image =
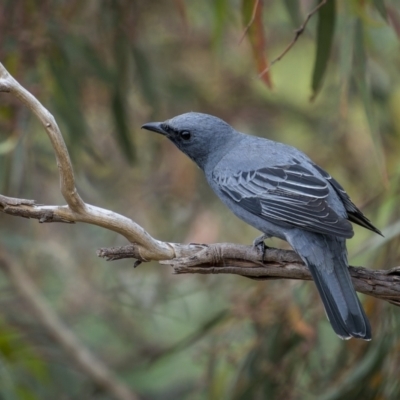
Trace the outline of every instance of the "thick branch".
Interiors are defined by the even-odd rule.
[[[58,126],[53,116],[33,95],[24,88],[12,77],[0,62],[0,92],[7,92],[12,94],[20,100],[37,116],[44,128],[49,138],[54,149],[60,176],[60,183],[61,191],[65,199],[72,210],[79,212],[83,210],[85,206],[76,189],[73,170],[69,155],[65,143]]]
[[[124,236],[128,241],[139,245],[140,260],[173,258],[180,255],[175,254],[174,248],[153,238],[140,226],[130,219],[114,212],[89,205],[83,202],[76,189],[73,171],[68,151],[55,119],[45,107],[31,94],[18,83],[8,72],[0,62],[0,92],[6,92],[14,95],[24,103],[38,118],[47,132],[54,150],[60,175],[60,181],[61,191],[68,206],[40,206],[29,200],[29,205],[24,201],[3,196],[0,197],[0,210],[12,215],[39,219],[40,222],[83,222],[99,226],[116,232]]]
[[[292,251],[268,248],[264,256],[255,247],[226,243],[207,245],[187,245],[186,256],[169,260],[160,261],[161,264],[172,265],[176,274],[194,273],[203,274],[234,274],[253,279],[261,280],[272,279],[287,279],[312,280],[310,272],[296,253]],[[371,270],[361,267],[349,267],[355,289],[361,293],[385,300],[400,307],[400,266],[389,270]],[[99,250],[98,255],[109,260],[113,260],[125,258],[136,258],[137,251],[134,245],[117,248],[104,248]]]

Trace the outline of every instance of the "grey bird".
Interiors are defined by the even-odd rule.
[[[203,170],[208,183],[217,195],[233,213],[247,223],[261,231],[264,235],[254,241],[254,245],[263,245],[265,238],[276,237],[287,241],[309,268],[323,302],[327,316],[336,334],[342,339],[357,338],[371,340],[370,324],[353,287],[348,268],[346,240],[354,235],[351,221],[375,232],[381,234],[354,204],[340,184],[302,152],[293,147],[266,139],[241,133],[219,118],[206,114],[190,112],[163,122],[147,123],[142,128],[164,135]]]

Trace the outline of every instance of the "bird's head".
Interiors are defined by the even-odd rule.
[[[191,113],[182,114],[164,122],[156,122],[143,124],[142,128],[150,131],[156,132],[165,136],[170,140],[184,153],[196,162],[200,168],[204,169],[205,165],[209,159],[218,157],[219,152],[237,133],[231,126],[219,118],[206,114],[190,112]]]

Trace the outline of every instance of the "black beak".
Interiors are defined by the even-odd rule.
[[[160,122],[153,122],[149,123],[143,124],[141,128],[144,129],[158,133],[163,135],[167,135],[167,133],[162,127],[162,123]]]

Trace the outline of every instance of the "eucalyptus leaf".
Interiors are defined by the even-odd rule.
[[[328,0],[326,4],[319,9],[318,13],[317,36],[317,42],[316,55],[313,72],[312,81],[312,99],[315,98],[322,86],[323,79],[327,68],[328,62],[331,52],[335,28],[336,14],[336,4],[335,0]]]
[[[387,21],[387,12],[386,7],[384,3],[384,0],[373,0],[373,4],[376,9],[385,21]]]

